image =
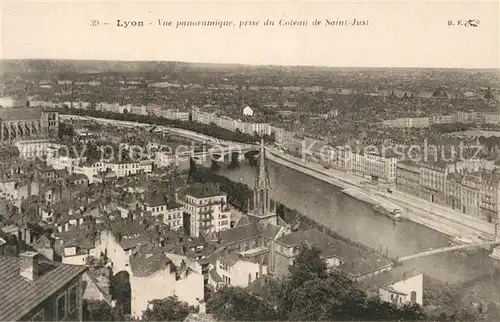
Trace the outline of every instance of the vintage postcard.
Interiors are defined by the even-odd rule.
[[[81,1],[1,1],[0,10],[0,320],[11,321],[316,321],[321,320],[390,321],[436,320],[441,321],[500,320],[500,5],[498,1]]]

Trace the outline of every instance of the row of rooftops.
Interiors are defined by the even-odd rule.
[[[222,245],[228,245],[242,241],[262,237],[275,241],[280,244],[289,248],[298,246],[304,243],[313,245],[321,249],[324,258],[339,257],[345,262],[340,269],[344,272],[355,276],[367,274],[383,267],[391,266],[392,262],[388,259],[380,255],[329,236],[318,230],[314,229],[292,231],[276,239],[282,227],[269,224],[264,226],[252,221],[219,233],[219,243]]]
[[[448,180],[459,183],[469,182],[473,182],[479,184],[483,184],[495,186],[499,186],[500,182],[500,169],[494,169],[496,170],[489,171],[485,170],[473,172],[453,173],[448,174],[447,177]]]
[[[288,247],[296,247],[304,243],[312,245],[318,248],[322,251],[322,257],[326,259],[328,258],[335,257],[342,259],[345,263],[339,269],[343,272],[353,276],[364,275],[375,271],[383,267],[391,266],[392,262],[388,259],[371,251],[366,250],[357,246],[352,245],[338,239],[331,237],[316,229],[310,229],[308,230],[302,230],[294,231],[277,239],[276,242]]]

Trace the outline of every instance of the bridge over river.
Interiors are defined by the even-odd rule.
[[[452,251],[465,249],[485,247],[491,246],[496,246],[500,245],[500,241],[488,241],[490,242],[476,243],[472,243],[468,244],[445,247],[436,249],[432,249],[414,254],[401,257],[397,258],[397,262],[400,263],[414,259],[433,255]]]

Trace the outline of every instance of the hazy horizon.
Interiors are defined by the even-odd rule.
[[[382,67],[372,66],[344,66],[322,65],[290,65],[268,64],[235,63],[213,62],[191,61],[159,60],[128,60],[106,59],[76,59],[54,58],[0,58],[0,62],[9,61],[50,61],[55,62],[59,61],[64,62],[86,62],[90,63],[94,62],[124,63],[174,63],[198,65],[216,65],[225,66],[272,67],[297,68],[306,68],[345,69],[425,69],[432,70],[436,69],[457,70],[486,70],[491,71],[496,70],[500,71],[500,68],[478,68],[470,67],[472,68],[456,67],[424,67],[402,66],[393,66],[395,67],[387,66]]]

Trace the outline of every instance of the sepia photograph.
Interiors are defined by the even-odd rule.
[[[1,0],[0,13],[0,321],[500,321],[500,2],[496,1],[211,1],[133,1]]]

